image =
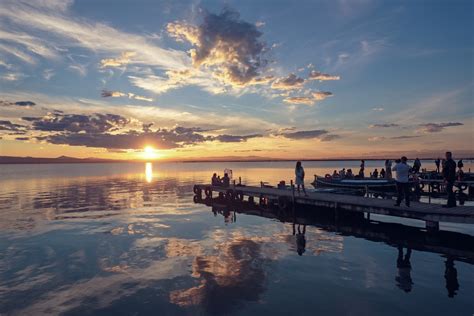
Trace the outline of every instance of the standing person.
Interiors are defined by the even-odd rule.
[[[453,189],[454,183],[456,179],[456,164],[454,160],[452,158],[452,153],[450,152],[446,152],[446,160],[443,166],[442,172],[444,180],[446,184],[446,191],[448,195],[448,198],[447,205],[443,205],[443,207],[451,208],[452,207],[456,207],[456,203],[455,196]]]
[[[440,173],[440,165],[441,161],[440,158],[437,158],[435,161],[436,168],[436,172],[439,173]]]
[[[297,186],[298,195],[300,192],[300,185],[306,197],[307,195],[304,185],[304,180],[305,174],[304,169],[302,166],[301,161],[297,161],[295,169],[295,183]]]
[[[365,177],[364,173],[365,167],[365,160],[361,160],[359,175],[360,178],[364,178]]]
[[[388,159],[385,162],[386,178],[388,179],[392,179],[392,161]]]
[[[421,162],[419,158],[416,158],[414,162],[413,169],[413,170],[415,173],[419,173],[419,172],[421,168]]]
[[[460,169],[461,170],[464,166],[462,159],[458,161],[457,165],[458,169]]]
[[[403,156],[391,170],[396,172],[396,183],[398,195],[397,200],[395,206],[400,206],[401,201],[405,198],[405,204],[408,208],[410,205],[410,194],[409,175],[410,167],[407,163],[407,157]]]

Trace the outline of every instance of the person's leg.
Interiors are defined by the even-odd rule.
[[[297,193],[300,194],[300,186],[298,183],[297,188]]]
[[[305,196],[307,196],[307,193],[306,193],[304,184],[302,184],[302,189],[303,191]]]
[[[408,183],[404,183],[404,192],[405,202],[406,206],[410,206],[410,184]]]
[[[396,204],[394,205],[399,206],[402,200],[403,195],[403,191],[402,184],[400,182],[396,182],[397,192],[397,197]]]
[[[450,207],[455,207],[456,205],[455,195],[453,191],[453,187],[454,183],[452,182],[448,182],[446,188],[447,194],[448,192],[448,197],[447,206]]]

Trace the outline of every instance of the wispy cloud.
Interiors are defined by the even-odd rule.
[[[435,133],[440,132],[446,128],[451,127],[461,126],[465,124],[458,122],[447,122],[445,123],[426,123],[418,125],[421,127],[416,131],[423,133]]]

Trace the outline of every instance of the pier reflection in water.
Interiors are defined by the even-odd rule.
[[[0,314],[38,315],[53,314],[80,315],[105,313],[114,315],[155,314],[189,315],[193,314],[311,314],[315,311],[324,314],[428,314],[432,315],[465,314],[473,310],[474,274],[473,238],[467,233],[444,232],[429,234],[418,228],[348,217],[336,223],[330,213],[298,210],[295,216],[257,208],[236,208],[216,203],[206,205],[193,202],[193,184],[207,182],[212,171],[224,169],[222,164],[124,164],[90,165],[9,166],[0,170]],[[286,178],[290,166],[264,167],[260,164],[239,164],[229,166],[243,175],[247,182],[256,182],[255,174],[271,181]]]
[[[324,232],[335,232],[342,236],[351,236],[368,240],[372,242],[382,242],[397,249],[396,266],[398,274],[395,278],[396,286],[405,292],[411,292],[414,284],[411,274],[412,270],[411,259],[413,249],[419,251],[436,253],[440,255],[439,261],[445,259],[445,266],[444,275],[448,297],[454,297],[459,289],[459,285],[455,260],[474,265],[474,237],[470,235],[447,231],[433,232],[428,232],[423,229],[392,223],[387,223],[366,219],[363,214],[346,213],[344,218],[336,217],[332,209],[318,210],[305,207],[285,211],[267,206],[260,206],[247,202],[234,203],[230,205],[225,201],[218,198],[201,200],[195,198],[195,202],[210,206],[214,215],[221,214],[224,218],[225,223],[237,222],[237,214],[243,214],[275,219],[284,222],[292,223],[292,234],[295,238],[295,248],[298,255],[303,255],[306,251],[306,244],[307,240],[306,231],[307,226],[319,228]],[[312,251],[314,253],[319,253],[320,249]],[[318,236],[316,242],[320,241]]]

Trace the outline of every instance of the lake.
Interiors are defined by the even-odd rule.
[[[0,165],[0,315],[90,315],[97,314],[120,315],[317,315],[472,315],[474,311],[474,228],[469,225],[441,225],[442,232],[434,235],[425,231],[421,222],[390,219],[375,215],[370,223],[354,217],[337,223],[324,210],[298,209],[298,220],[270,211],[235,209],[193,202],[193,184],[208,183],[213,172],[222,173],[227,167],[246,184],[257,184],[261,181],[272,183],[293,178],[294,162],[156,163],[14,165]],[[306,184],[309,189],[313,174],[326,174],[343,167],[358,170],[358,161],[303,162],[307,175]],[[367,171],[383,167],[382,161],[367,161]],[[424,161],[422,166],[433,170],[434,163]],[[465,161],[465,170],[474,166],[471,161]]]

